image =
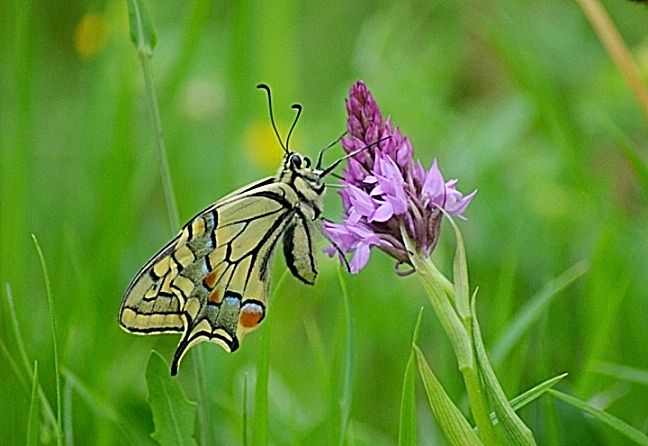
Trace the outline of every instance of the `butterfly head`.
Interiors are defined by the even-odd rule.
[[[315,200],[324,193],[325,186],[322,180],[322,170],[314,166],[310,158],[295,152],[287,152],[278,175],[278,180],[288,183],[293,184],[298,191],[308,200]]]

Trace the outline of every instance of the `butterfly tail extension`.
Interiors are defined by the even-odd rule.
[[[239,347],[241,341],[247,332],[256,329],[265,317],[265,304],[261,301],[253,299],[246,299],[243,303],[241,294],[227,290],[222,301],[217,305],[209,303],[196,319],[187,318],[187,327],[176,349],[171,367],[171,374],[176,375],[182,358],[188,349],[201,342],[208,341],[219,345],[228,352],[235,352]]]

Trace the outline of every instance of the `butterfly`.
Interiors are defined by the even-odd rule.
[[[298,112],[283,144],[274,121],[270,90],[266,84],[258,84],[258,88],[266,90],[273,129],[285,153],[277,174],[250,184],[224,197],[200,212],[185,224],[178,234],[155,254],[139,271],[126,290],[119,313],[119,323],[127,332],[138,334],[182,333],[172,361],[171,374],[176,375],[183,356],[193,346],[204,341],[216,343],[229,352],[237,350],[246,334],[258,327],[265,317],[270,280],[270,268],[273,255],[281,240],[285,261],[292,275],[308,285],[314,284],[317,274],[313,234],[323,209],[322,201],[326,186],[323,180],[340,162],[360,151],[345,155],[327,168],[322,168],[322,154],[345,135],[320,151],[316,165],[307,157],[288,149],[290,136],[301,111],[300,104],[292,104]]]

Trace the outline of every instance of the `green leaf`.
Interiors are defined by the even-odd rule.
[[[418,337],[422,318],[423,308],[421,308],[413,332],[411,348],[404,375],[400,410],[399,427],[399,439],[398,446],[412,445],[416,445],[416,409],[415,386],[415,352],[414,347]]]
[[[618,432],[637,444],[648,446],[648,436],[634,427],[606,412],[592,406],[583,401],[572,396],[550,388],[547,392],[553,396],[581,410],[586,413],[591,415],[601,422]]]
[[[188,400],[176,379],[168,374],[169,366],[159,353],[152,351],[147,367],[146,376],[148,391],[147,400],[152,411],[155,430],[151,435],[153,439],[163,446],[182,445],[197,445],[194,436],[196,417],[196,404]]]
[[[148,56],[150,56],[157,43],[157,37],[153,27],[152,22],[142,0],[127,0],[129,15],[130,36],[138,51]]]
[[[563,373],[547,380],[531,388],[510,400],[511,407],[516,411],[527,405],[541,396],[565,377],[569,374]],[[498,423],[497,417],[495,413],[491,413],[490,416],[495,425]]]
[[[518,410],[538,398],[554,386],[560,381],[568,375],[568,373],[562,373],[543,382],[537,385],[510,400],[510,403],[514,410]]]
[[[414,347],[417,357],[418,368],[427,394],[430,407],[439,426],[451,445],[461,446],[470,445],[482,445],[482,443],[466,419],[447,394],[427,363],[420,349],[415,345]]]
[[[39,408],[38,405],[39,398],[38,391],[39,387],[38,374],[38,364],[35,360],[33,368],[32,386],[31,393],[29,411],[27,426],[27,446],[34,446],[39,444],[40,430]]]
[[[470,317],[469,286],[465,247],[462,234],[453,219],[448,216],[447,218],[454,230],[456,241],[456,250],[453,262],[453,272],[455,303],[457,312],[462,320],[466,320]]]
[[[531,431],[517,415],[508,400],[499,382],[487,356],[483,342],[476,312],[476,293],[472,301],[473,327],[473,333],[478,366],[484,381],[484,386],[491,399],[495,412],[500,423],[503,427],[509,445],[537,445]]]

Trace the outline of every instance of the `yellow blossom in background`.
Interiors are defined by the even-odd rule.
[[[271,126],[270,122],[267,120],[255,122],[249,125],[245,131],[244,142],[244,148],[247,158],[258,167],[264,169],[275,169],[279,165],[284,153]],[[291,147],[295,142],[291,138]],[[279,125],[279,129],[285,127]]]
[[[186,116],[195,121],[207,122],[217,119],[217,114],[223,112],[225,103],[223,90],[218,84],[206,78],[194,77],[186,82],[181,95],[180,102],[180,107],[182,111]]]
[[[107,19],[101,14],[97,12],[87,12],[82,17],[75,28],[74,37],[74,45],[76,53],[83,59],[87,59],[92,57],[98,53],[104,48],[107,41],[108,32],[109,28]]]

